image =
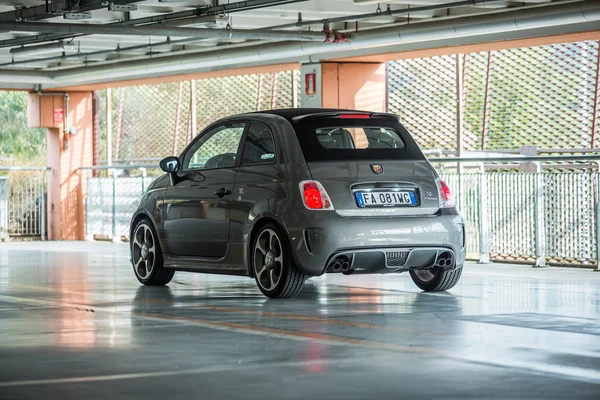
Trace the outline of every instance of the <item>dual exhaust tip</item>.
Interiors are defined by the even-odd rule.
[[[435,263],[435,266],[442,267],[451,267],[454,263],[454,258],[452,253],[448,252],[441,252],[443,253],[439,254],[437,259]]]
[[[329,269],[328,267],[328,272],[341,272],[345,274],[350,274],[354,272],[351,268],[350,261],[346,256],[342,256],[335,258],[330,264]]]
[[[335,272],[343,271],[347,271],[350,267],[350,265],[348,261],[341,261],[343,262],[336,261],[332,266],[332,270]]]

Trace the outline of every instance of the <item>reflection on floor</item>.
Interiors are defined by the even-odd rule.
[[[0,398],[20,399],[41,398],[145,398],[338,399],[460,398],[546,398],[555,397],[600,398],[600,273],[589,270],[548,268],[536,270],[526,266],[467,264],[462,280],[450,293],[421,294],[406,275],[330,276],[310,279],[298,299],[270,300],[261,295],[252,279],[179,273],[168,287],[140,287],[130,268],[127,245],[107,243],[6,243],[0,245]]]

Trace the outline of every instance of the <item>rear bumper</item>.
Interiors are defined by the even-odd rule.
[[[423,217],[351,217],[342,217],[333,211],[313,211],[302,209],[283,214],[282,220],[288,231],[294,258],[301,270],[308,275],[322,275],[335,257],[342,255],[347,257],[354,270],[365,273],[375,273],[398,272],[414,269],[432,268],[443,250],[452,254],[453,262],[443,268],[451,269],[462,266],[465,260],[464,237],[464,222],[462,217],[455,212],[450,215],[435,215]],[[395,257],[394,252],[400,252],[401,262],[389,262],[390,256]]]

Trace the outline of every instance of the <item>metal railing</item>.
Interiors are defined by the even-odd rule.
[[[40,237],[42,241],[46,239],[46,207],[47,201],[46,184],[48,167],[6,167],[0,166],[0,189],[0,239],[5,239],[9,237]]]
[[[524,262],[540,266],[548,264],[598,267],[597,259],[600,253],[599,192],[599,155],[583,156],[506,157],[497,158],[431,158],[430,162],[436,166],[453,191],[456,203],[466,221],[467,248],[470,258],[480,262],[501,261]],[[157,168],[152,164],[83,168],[89,170],[139,170],[140,177],[89,177],[86,205],[86,231],[88,239],[99,236],[116,240],[128,236],[130,219],[141,196],[154,178],[146,176],[146,169]]]
[[[87,195],[85,203],[86,211],[86,238],[90,240],[97,238],[104,238],[118,241],[129,236],[129,225],[133,214],[142,195],[156,177],[147,177],[147,170],[159,168],[154,164],[141,164],[135,165],[97,166],[79,168],[88,172],[87,185]],[[140,176],[119,176],[116,172],[120,170],[137,172]],[[106,171],[110,172],[108,177],[92,177],[92,171]]]
[[[530,262],[537,266],[549,264],[583,266],[598,266],[598,257],[600,253],[599,192],[599,168],[600,156],[566,156],[430,159],[433,164],[439,167],[442,176],[454,190],[456,203],[466,220],[467,238],[467,252],[477,255],[478,262],[501,261],[515,261]]]

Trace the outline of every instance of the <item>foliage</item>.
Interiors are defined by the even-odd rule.
[[[46,134],[44,129],[35,129],[27,128],[27,92],[4,91],[0,91],[0,165],[26,165],[37,166],[46,164]]]

